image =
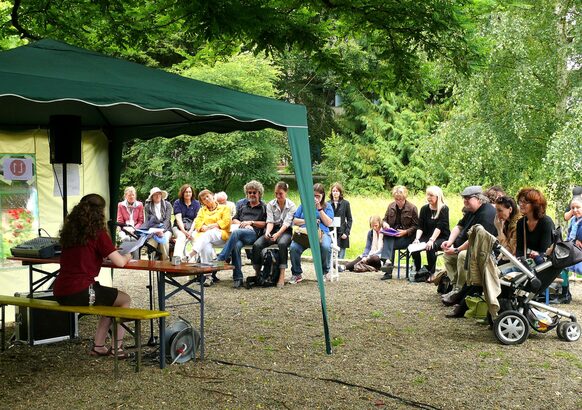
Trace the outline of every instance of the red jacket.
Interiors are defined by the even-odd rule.
[[[138,229],[144,222],[144,207],[141,202],[136,200],[131,210],[133,217],[133,226]],[[125,224],[130,224],[130,210],[127,205],[127,201],[125,200],[118,203],[117,218],[117,222]]]

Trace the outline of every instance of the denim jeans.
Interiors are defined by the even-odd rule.
[[[231,263],[234,267],[233,274],[233,280],[243,279],[242,267],[241,250],[245,245],[252,245],[257,238],[255,231],[251,229],[243,229],[238,229],[231,233],[231,235],[220,253],[217,257],[218,260],[225,261],[230,254],[231,259]]]
[[[303,271],[301,267],[301,256],[305,249],[300,245],[292,240],[290,248],[291,270],[292,274],[296,276],[301,275]],[[328,233],[324,233],[320,244],[321,256],[323,270],[323,274],[328,274],[330,267],[331,245],[331,238]]]

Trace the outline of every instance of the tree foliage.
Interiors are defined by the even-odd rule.
[[[264,52],[272,56],[291,50],[301,51],[318,70],[343,74],[345,78],[351,77],[358,82],[364,80],[388,88],[393,84],[418,79],[418,52],[423,52],[431,58],[445,58],[464,71],[471,62],[472,49],[464,40],[467,23],[466,8],[472,3],[468,0],[443,1],[439,0],[362,0],[357,2],[320,0],[216,0],[209,2],[186,0],[29,0],[25,1],[13,0],[10,14],[4,12],[3,34],[33,39],[50,37],[111,54],[119,54],[153,65],[170,66],[190,55],[195,55],[210,42],[215,49],[230,55],[241,46],[256,53]],[[354,38],[366,38],[366,51],[377,56],[377,64],[367,69],[354,71],[352,67],[346,66],[335,48],[327,45],[344,43]]]
[[[234,132],[226,134],[211,133],[195,137],[185,136],[170,139],[158,138],[146,141],[135,141],[128,143],[124,150],[121,186],[135,185],[141,195],[147,195],[147,191],[154,186],[160,186],[175,194],[183,183],[191,183],[197,191],[206,188],[216,191],[227,190],[229,186],[244,183],[251,179],[257,179],[266,184],[274,183],[277,179],[276,166],[281,158],[285,155],[287,145],[285,136],[282,132],[273,130],[264,130],[255,132]],[[184,62],[174,70],[189,77],[243,91],[271,97],[275,95],[274,83],[278,75],[277,71],[268,60],[255,58],[247,54],[241,54],[226,61],[217,63],[213,66],[191,66]]]
[[[562,81],[566,68],[563,50],[566,45],[560,35],[559,24],[567,15],[556,15],[556,4],[561,2],[523,2],[518,6],[498,10],[482,20],[481,31],[488,44],[489,56],[484,67],[469,78],[459,80],[454,95],[456,105],[437,133],[429,139],[424,157],[432,162],[430,178],[437,182],[457,187],[468,184],[502,184],[512,192],[525,185],[532,184],[544,184],[546,178],[541,163],[553,134],[559,129],[566,119],[566,115],[560,107],[571,86]]]

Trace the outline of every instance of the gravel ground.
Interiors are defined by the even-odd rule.
[[[445,409],[582,409],[582,342],[568,343],[558,339],[555,330],[545,334],[533,333],[523,345],[503,346],[497,342],[491,330],[471,319],[447,319],[443,316],[451,309],[441,305],[435,287],[430,284],[411,284],[404,280],[379,281],[381,273],[343,274],[340,281],[325,285],[334,354],[326,354],[318,289],[309,263],[304,263],[307,280],[297,285],[288,285],[283,289],[233,289],[229,272],[220,273],[221,282],[206,291],[206,359],[160,369],[148,358],[142,372],[136,375],[128,363],[121,363],[119,380],[113,378],[113,361],[108,358],[94,359],[87,354],[97,318],[84,317],[79,321],[81,340],[30,348],[26,345],[14,345],[0,356],[0,409],[105,408],[190,408],[235,409],[263,408],[284,409],[328,408]],[[146,277],[142,272],[116,271],[115,284],[132,295],[135,306],[147,306]],[[563,308],[582,317],[582,282],[571,285],[574,301]],[[199,312],[197,305],[172,308],[171,324],[179,315],[196,323]],[[144,323],[144,339],[149,338],[149,325]]]

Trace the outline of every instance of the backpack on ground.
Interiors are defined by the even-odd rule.
[[[263,262],[259,276],[247,278],[247,288],[250,288],[254,286],[266,287],[275,286],[278,281],[280,273],[279,266],[279,251],[275,249],[265,249],[263,252]]]

